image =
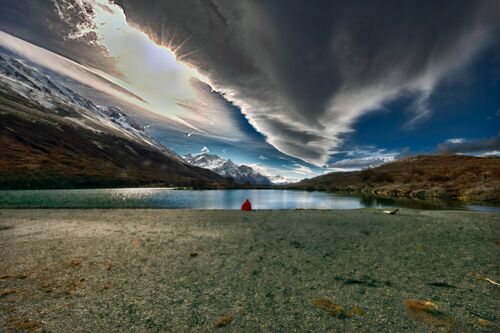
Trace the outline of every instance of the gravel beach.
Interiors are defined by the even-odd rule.
[[[460,211],[433,211],[402,209],[397,215],[387,215],[376,209],[340,210],[228,211],[137,209],[81,210],[74,209],[18,210],[0,210],[0,331],[67,332],[489,332],[500,332],[499,287],[500,213]]]

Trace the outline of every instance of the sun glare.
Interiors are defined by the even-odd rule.
[[[174,51],[153,41],[143,32],[129,25],[121,7],[106,0],[96,0],[92,2],[93,13],[92,18],[94,30],[98,38],[97,42],[104,47],[110,56],[116,59],[117,67],[123,76],[123,80],[112,79],[116,82],[145,99],[152,107],[155,112],[171,116],[181,116],[186,114],[186,110],[176,104],[179,101],[196,99],[196,93],[190,83],[193,78],[202,79],[199,73],[185,64],[177,61]]]

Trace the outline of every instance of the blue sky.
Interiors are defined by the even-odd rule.
[[[428,120],[414,128],[406,128],[407,115],[405,111],[409,108],[413,100],[412,96],[404,96],[384,105],[384,109],[361,118],[354,127],[355,131],[352,140],[359,145],[367,145],[371,144],[391,150],[400,150],[408,146],[412,152],[417,153],[421,152],[426,153],[434,152],[438,144],[450,138],[457,138],[474,139],[495,136],[500,128],[500,118],[496,114],[500,107],[500,76],[498,58],[498,46],[489,50],[475,61],[459,76],[448,82],[438,86],[429,100],[429,104],[432,114]]]
[[[196,153],[206,146],[213,153],[254,167],[264,173],[298,179],[334,170],[350,170],[373,166],[410,154],[448,152],[482,155],[498,155],[500,150],[500,42],[499,3],[485,0],[441,1],[401,1],[386,0],[375,3],[339,0],[308,3],[298,1],[246,2],[153,0],[147,4],[138,0],[89,0],[17,1],[0,0],[0,46],[32,62],[99,103],[117,105],[136,119],[150,126],[151,134],[179,154]]]

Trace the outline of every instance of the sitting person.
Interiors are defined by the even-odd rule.
[[[247,211],[251,211],[252,209],[251,203],[248,198],[244,201],[244,202],[241,207],[241,210]]]

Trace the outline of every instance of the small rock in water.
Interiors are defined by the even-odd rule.
[[[385,214],[394,215],[399,211],[399,208],[392,210],[384,210],[384,212]]]
[[[198,256],[198,253],[196,252],[192,252],[188,255],[191,257],[195,257]]]

